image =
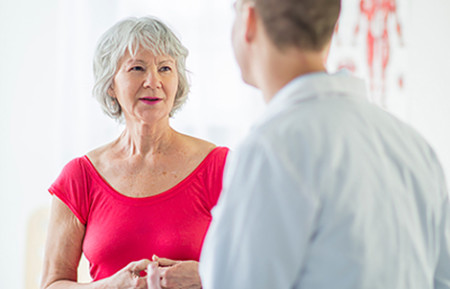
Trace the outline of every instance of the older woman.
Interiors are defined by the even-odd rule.
[[[189,90],[186,76],[185,63],[187,52],[175,35],[162,23],[152,17],[127,19],[118,23],[105,33],[98,44],[94,64],[95,83],[94,94],[108,115],[125,123],[124,131],[116,140],[69,162],[49,190],[53,197],[42,284],[43,288],[146,288],[145,270],[151,259],[158,261],[162,286],[168,288],[201,288],[197,269],[202,243],[211,219],[210,211],[216,203],[221,190],[223,170],[228,149],[178,132],[170,127],[169,118],[185,101]],[[94,282],[87,285],[77,284],[77,268],[82,251],[90,262],[90,272]]]

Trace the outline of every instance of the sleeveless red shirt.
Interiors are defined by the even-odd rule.
[[[199,260],[202,244],[211,220],[210,211],[216,204],[222,188],[222,181],[224,166],[228,149],[224,147],[216,147],[191,174],[171,189],[154,196],[143,198],[132,198],[121,194],[111,187],[100,175],[86,156],[74,159],[66,165],[58,178],[51,186],[49,191],[63,201],[86,227],[86,232],[83,244],[83,251],[90,264],[90,273],[94,281],[109,277],[131,262],[143,259],[151,259],[154,254],[161,257],[177,260]]]

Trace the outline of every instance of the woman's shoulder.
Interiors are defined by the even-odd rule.
[[[214,149],[216,146],[215,144],[203,139],[198,138],[193,136],[182,134],[181,135],[184,143],[196,151],[201,151],[208,152]]]
[[[89,157],[89,159],[94,159],[102,157],[108,150],[111,145],[112,144],[106,144],[92,150],[87,153],[86,154],[87,157]]]
[[[217,146],[213,143],[202,139],[187,135],[181,135],[182,139],[182,143],[184,154],[194,163],[200,164],[204,165],[206,164],[211,165],[211,163],[217,163],[219,164],[225,161],[226,155],[228,152],[228,148],[219,146]]]
[[[112,142],[107,144],[103,145],[92,150],[88,152],[85,156],[96,168],[101,167],[102,167],[103,164],[108,163],[108,159],[110,158],[109,154],[111,153]]]
[[[191,136],[186,135],[182,135],[183,137],[184,146],[189,148],[192,156],[196,156],[200,159],[205,159],[210,158],[213,156],[222,155],[226,155],[229,149],[227,147],[219,146],[213,143],[206,140]]]
[[[81,156],[78,156],[71,159],[64,164],[63,163],[61,174],[64,175],[69,175],[78,174],[84,170],[86,166],[86,163],[88,163],[88,160],[85,154]]]

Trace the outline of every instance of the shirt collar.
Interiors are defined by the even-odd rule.
[[[284,110],[297,103],[313,98],[329,95],[341,95],[347,97],[367,98],[367,93],[365,84],[363,80],[354,77],[347,71],[343,70],[334,74],[330,74],[326,72],[319,72],[302,75],[292,80],[280,90],[276,94],[270,101],[262,118],[254,125],[256,126],[266,122],[274,117]]]

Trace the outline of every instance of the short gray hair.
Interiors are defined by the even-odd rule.
[[[108,89],[112,86],[114,76],[117,70],[119,61],[128,48],[130,55],[135,56],[140,46],[149,50],[155,55],[169,55],[175,59],[177,67],[178,77],[178,86],[174,101],[174,105],[169,115],[170,117],[186,102],[189,91],[189,82],[187,77],[186,62],[188,51],[181,43],[174,33],[161,21],[154,17],[147,16],[139,18],[133,17],[127,18],[117,23],[105,32],[101,37],[97,45],[94,57],[94,75],[95,81],[93,89],[93,95],[100,103],[104,112],[113,119],[122,120],[122,109],[117,100],[108,93]]]

